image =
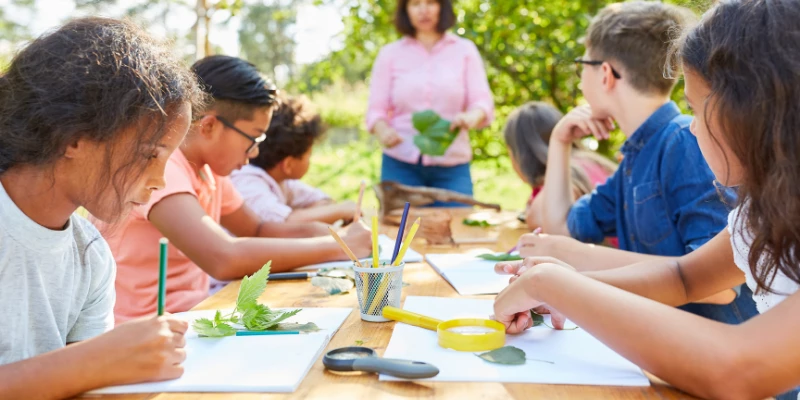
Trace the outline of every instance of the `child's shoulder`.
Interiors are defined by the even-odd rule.
[[[82,257],[83,264],[96,268],[105,267],[109,261],[113,262],[113,256],[109,246],[95,225],[87,219],[75,213],[70,218],[70,222],[73,239],[78,250]]]
[[[671,120],[665,129],[662,138],[663,147],[667,150],[679,150],[684,149],[691,152],[695,151],[699,152],[699,147],[696,138],[690,129],[691,124],[693,117],[684,114],[680,114]]]

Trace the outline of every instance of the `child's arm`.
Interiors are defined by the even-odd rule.
[[[304,238],[326,236],[330,234],[328,230],[328,225],[321,222],[281,222],[267,221],[262,219],[252,210],[247,205],[243,205],[235,211],[229,214],[221,216],[220,220],[220,224],[235,236],[240,237],[286,238]]]
[[[543,203],[540,215],[542,229],[547,233],[570,236],[570,231],[567,225],[567,219],[571,208],[574,202],[573,195],[573,188],[570,163],[573,142],[587,135],[593,134],[599,139],[609,138],[609,131],[614,127],[610,121],[602,121],[592,118],[591,109],[587,106],[582,106],[574,109],[561,119],[553,130],[548,149],[548,157],[545,175],[545,183],[539,196],[543,198]]]
[[[583,243],[568,236],[541,234],[524,234],[519,241],[519,251],[521,257],[552,257],[561,260],[574,267],[579,271],[588,271],[612,269],[647,261],[667,260],[672,258],[625,251],[608,247]]]
[[[800,331],[800,319],[794,318],[800,310],[800,294],[795,294],[769,312],[738,325],[726,325],[672,308],[744,282],[744,276],[733,263],[727,232],[722,232],[718,237],[696,251],[676,261],[658,262],[612,270],[581,274],[557,264],[540,264],[527,271],[496,298],[495,317],[508,326],[516,326],[516,320],[524,320],[527,310],[544,304],[561,313],[610,347],[646,370],[674,385],[695,395],[712,398],[763,398],[789,389],[800,384],[796,371],[800,370],[800,347],[796,346],[796,338]]]
[[[563,236],[540,234],[526,234],[521,237],[519,243],[520,257],[553,257],[565,262],[581,272],[614,269],[623,267],[630,268],[636,268],[638,263],[663,262],[677,258],[637,253],[603,246],[598,246],[583,243],[571,238]],[[734,300],[736,295],[729,287],[721,292],[699,300],[700,303],[721,304],[727,304]]]
[[[306,222],[317,221],[331,224],[339,220],[343,220],[348,221],[353,220],[356,209],[356,204],[350,200],[345,202],[305,208],[294,209],[287,219],[288,222]]]
[[[66,398],[94,389],[115,385],[174,379],[180,377],[184,371],[181,365],[186,356],[183,348],[185,344],[184,334],[188,327],[187,323],[170,316],[162,316],[132,321],[122,324],[106,334],[25,360],[0,366],[0,398]]]
[[[196,264],[214,278],[220,280],[237,279],[255,272],[267,261],[272,260],[272,272],[279,272],[306,265],[335,260],[346,260],[347,256],[330,236],[295,239],[250,237],[263,234],[260,221],[254,217],[250,219],[227,216],[225,227],[231,231],[244,237],[235,238],[231,236],[218,224],[207,215],[193,195],[180,193],[164,198],[153,206],[148,217],[155,227]],[[367,257],[371,252],[371,233],[361,224],[353,224],[340,234],[342,238],[358,257]],[[240,235],[243,233],[252,233],[252,235]]]

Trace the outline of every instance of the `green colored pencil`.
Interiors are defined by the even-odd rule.
[[[157,310],[158,316],[164,315],[164,308],[166,293],[166,281],[167,259],[167,254],[168,238],[161,238],[159,241],[160,249],[159,272],[159,278],[158,297]]]

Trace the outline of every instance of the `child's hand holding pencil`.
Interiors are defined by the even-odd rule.
[[[339,232],[338,233],[342,240],[351,250],[357,258],[361,259],[369,257],[372,252],[372,245],[371,241],[372,235],[371,231],[360,221],[351,224],[347,227]]]

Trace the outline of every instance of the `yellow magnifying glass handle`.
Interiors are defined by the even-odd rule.
[[[436,331],[438,326],[442,321],[437,319],[418,314],[390,306],[383,307],[382,313],[383,317],[392,320],[403,323],[420,327],[429,330]]]

